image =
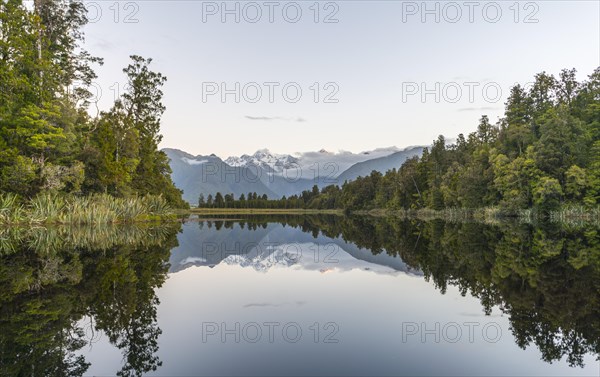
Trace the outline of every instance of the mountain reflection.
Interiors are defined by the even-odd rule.
[[[94,343],[100,332],[122,353],[123,361],[119,376],[134,376],[157,370],[162,365],[158,357],[161,330],[157,322],[158,297],[155,290],[166,281],[168,273],[176,273],[192,266],[204,266],[196,273],[211,273],[209,268],[222,264],[236,264],[266,273],[273,268],[298,268],[320,272],[358,270],[369,273],[421,275],[444,294],[449,286],[457,286],[462,295],[472,295],[480,301],[484,312],[489,315],[496,306],[510,319],[511,331],[518,346],[524,348],[534,345],[541,351],[543,360],[551,362],[566,358],[569,365],[582,367],[585,354],[600,355],[600,235],[597,228],[566,228],[555,225],[457,223],[360,217],[314,216],[242,216],[235,219],[215,218],[157,227],[7,228],[0,231],[0,376],[56,376],[85,374],[89,365],[80,351]]]
[[[321,231],[321,222],[331,226],[339,221],[335,216],[325,217],[321,216],[271,217],[254,216],[246,219],[230,220],[213,219],[185,224],[183,232],[179,237],[179,246],[173,249],[170,258],[170,272],[177,272],[192,266],[204,266],[213,267],[219,264],[239,265],[263,272],[276,267],[299,268],[306,270],[315,270],[323,273],[331,271],[347,271],[357,269],[392,275],[399,273],[422,274],[406,265],[401,258],[383,253],[373,253],[368,249],[345,240],[341,237],[327,234]]]

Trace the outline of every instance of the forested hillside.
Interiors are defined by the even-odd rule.
[[[564,203],[575,203],[595,207],[600,197],[600,69],[596,69],[586,82],[577,83],[574,70],[562,70],[558,78],[546,73],[537,74],[529,91],[517,85],[513,87],[506,103],[505,116],[496,124],[492,124],[486,116],[482,117],[476,131],[467,136],[459,135],[455,144],[448,146],[441,135],[429,149],[424,151],[422,158],[410,160],[396,171],[392,170],[385,175],[375,174],[345,185],[339,198],[342,205],[349,208],[424,208],[441,209],[451,207],[471,208],[498,206],[510,211],[531,208],[537,208],[543,211],[553,210]]]
[[[87,110],[92,97],[89,88],[96,76],[92,66],[102,63],[102,59],[90,55],[82,46],[84,38],[82,28],[87,23],[86,10],[81,1],[54,0],[36,0],[33,7],[27,7],[22,0],[0,0],[0,193],[16,193],[22,199],[32,198],[41,193],[80,195],[103,193],[123,197],[161,194],[173,206],[182,206],[181,193],[172,184],[167,156],[158,150],[160,121],[165,108],[161,102],[163,94],[161,89],[167,78],[149,69],[152,60],[131,55],[131,63],[123,70],[127,80],[127,91],[117,100],[109,111],[100,113],[97,117],[90,117]]]
[[[515,213],[523,209],[534,209],[546,213],[571,203],[581,208],[594,208],[600,202],[600,67],[584,82],[576,82],[576,70],[564,70],[556,77],[545,72],[538,74],[530,88],[526,89],[518,85],[513,87],[506,103],[504,118],[493,125],[486,115],[481,118],[477,130],[467,136],[459,135],[455,144],[448,145],[442,135],[430,147],[425,149],[422,156],[409,159],[400,167],[383,174],[374,171],[369,175],[344,184],[340,187],[332,186],[305,192],[301,195],[274,201],[261,201],[260,207],[298,208],[391,209],[431,209],[496,207],[507,213]],[[244,203],[238,201],[229,203],[232,207],[245,207]]]

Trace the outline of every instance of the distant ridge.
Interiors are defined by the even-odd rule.
[[[367,176],[373,171],[384,173],[395,168],[398,169],[406,160],[415,156],[421,156],[425,147],[421,146],[417,146],[413,147],[410,147],[403,150],[384,157],[376,158],[355,164],[343,172],[336,180],[342,185],[345,181],[351,181],[356,179],[360,176]]]
[[[341,151],[336,153],[329,152],[323,149],[317,152],[297,153],[293,155],[272,153],[267,149],[261,149],[251,155],[233,156],[224,160],[213,154],[206,156],[201,155],[195,156],[181,150],[170,148],[163,149],[169,158],[172,171],[172,178],[176,186],[184,191],[183,198],[191,204],[197,204],[200,193],[206,198],[219,192],[223,194],[234,194],[236,198],[249,192],[255,192],[259,195],[266,195],[270,198],[278,198],[299,194],[304,190],[309,190],[315,185],[323,187],[333,184],[341,185],[346,181],[354,180],[358,177],[369,175],[373,170],[384,173],[388,170],[399,167],[409,158],[422,155],[423,146],[415,146],[402,149],[396,147],[380,148],[359,153]]]

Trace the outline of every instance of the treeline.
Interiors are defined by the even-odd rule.
[[[213,198],[212,193],[206,197],[201,193],[198,201],[198,208],[243,208],[266,209],[294,209],[307,208],[320,194],[319,188],[315,185],[311,191],[306,190],[300,195],[295,195],[288,197],[284,196],[280,199],[276,200],[268,198],[267,194],[259,195],[255,192],[250,192],[246,195],[242,194],[236,199],[234,194],[222,194],[218,191]],[[327,190],[339,190],[338,186],[332,186]]]
[[[114,104],[110,110],[91,117],[88,112],[92,95],[89,89],[96,76],[92,66],[103,63],[101,58],[92,56],[82,47],[84,36],[82,29],[88,21],[86,8],[80,0],[53,0],[33,1],[33,7],[27,7],[23,0],[2,0],[0,4],[0,193],[14,193],[25,199],[31,198],[42,192],[78,195],[105,193],[120,197],[151,195],[162,195],[173,206],[179,207],[187,205],[181,200],[181,192],[172,184],[167,156],[158,150],[160,121],[165,108],[161,101],[164,93],[160,90],[167,78],[149,69],[152,60],[131,55],[131,62],[123,71],[127,79],[126,91]]]
[[[403,165],[384,174],[374,171],[370,175],[342,185],[326,187],[319,191],[305,191],[300,196],[270,201],[262,204],[279,208],[306,208],[323,209],[340,208],[352,210],[379,209],[431,209],[496,207],[507,213],[515,213],[527,208],[545,213],[569,204],[590,208],[598,205],[600,198],[600,67],[583,82],[577,82],[575,69],[561,71],[558,78],[544,72],[536,75],[532,86],[528,90],[519,85],[514,86],[506,103],[504,117],[493,125],[486,115],[481,118],[477,130],[467,136],[459,135],[455,143],[449,145],[442,135],[421,156],[409,159]]]

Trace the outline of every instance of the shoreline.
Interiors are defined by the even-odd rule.
[[[562,223],[566,224],[575,223],[591,223],[600,224],[600,208],[591,209],[575,206],[564,206],[564,207],[545,215],[532,208],[515,211],[511,211],[497,207],[487,207],[475,209],[453,208],[447,208],[442,210],[424,209],[401,210],[395,209],[370,209],[366,210],[320,209],[275,209],[253,208],[194,208],[177,212],[178,215],[334,215],[339,216],[356,215],[361,216],[427,220],[462,221],[493,222],[516,221],[529,223],[544,222]]]
[[[251,214],[270,215],[274,214],[291,215],[309,215],[313,214],[324,215],[344,215],[344,210],[338,209],[330,209],[326,210],[320,209],[276,209],[254,208],[193,208],[189,210],[182,210],[181,214],[207,215],[232,214],[237,214],[244,215]]]

